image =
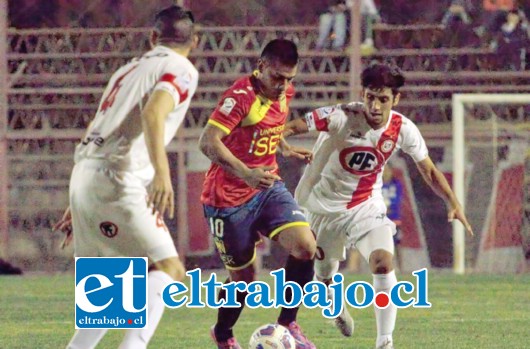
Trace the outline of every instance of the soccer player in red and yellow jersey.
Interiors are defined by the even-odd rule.
[[[298,55],[296,45],[290,40],[276,39],[267,44],[258,61],[258,68],[252,75],[237,80],[224,94],[209,120],[201,136],[199,149],[213,162],[206,176],[201,198],[207,220],[220,256],[230,275],[229,281],[253,282],[255,278],[254,261],[256,254],[255,244],[260,240],[260,235],[276,240],[290,253],[285,267],[286,279],[297,283],[302,287],[313,278],[313,259],[316,248],[315,240],[302,211],[279,177],[275,151],[281,149],[283,155],[310,160],[312,155],[308,150],[293,148],[283,141],[282,136],[289,110],[289,103],[295,94],[292,80],[297,73]],[[241,348],[231,330],[242,312],[241,308],[219,308],[217,324],[212,328],[212,337],[219,348]],[[282,308],[277,322],[288,328],[296,340],[298,349],[315,348],[314,344],[305,337],[296,322],[297,308]],[[239,292],[237,299],[241,304],[245,303],[246,292]],[[225,297],[223,289],[219,295],[220,300]],[[288,301],[293,295],[287,294]]]

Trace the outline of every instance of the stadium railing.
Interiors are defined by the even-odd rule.
[[[126,61],[147,49],[147,28],[123,29],[62,29],[9,30],[8,35],[10,82],[8,128],[9,149],[10,203],[9,211],[12,235],[19,237],[16,232],[23,231],[24,246],[34,246],[31,253],[23,252],[29,263],[46,260],[52,265],[63,263],[71,256],[58,254],[49,241],[49,227],[67,204],[66,192],[72,164],[72,154],[75,145],[93,116],[104,85],[112,72]],[[377,25],[375,29],[377,50],[373,55],[363,58],[364,63],[374,58],[391,58],[405,69],[408,82],[403,91],[405,95],[400,109],[420,124],[427,134],[450,134],[451,96],[453,92],[530,92],[530,71],[502,71],[496,64],[497,53],[481,48],[439,48],[437,40],[442,29],[438,26],[399,26]],[[349,61],[347,53],[314,50],[317,33],[316,27],[218,27],[201,29],[200,45],[191,58],[201,72],[201,83],[189,114],[185,122],[185,139],[195,139],[203,126],[223,90],[237,78],[252,71],[259,51],[269,39],[279,36],[294,39],[300,48],[302,58],[296,82],[298,94],[292,105],[292,117],[300,116],[311,108],[337,102],[349,98]],[[13,243],[12,252],[20,258],[17,243]],[[31,207],[20,203],[31,202]]]

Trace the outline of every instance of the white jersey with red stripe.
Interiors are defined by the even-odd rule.
[[[128,171],[146,171],[147,178],[152,177],[153,171],[143,133],[142,128],[141,112],[150,94],[157,90],[163,90],[169,93],[174,99],[174,108],[165,121],[165,129],[164,144],[168,146],[182,122],[198,83],[198,72],[191,62],[185,57],[164,46],[157,46],[139,58],[134,59],[117,70],[112,76],[105,90],[95,117],[91,123],[83,140],[76,148],[75,157],[76,164],[84,159],[103,160],[112,167]]]
[[[321,132],[313,148],[314,156],[313,162],[307,166],[295,192],[295,197],[300,205],[314,213],[322,214],[342,212],[373,200],[383,200],[382,193],[382,176],[384,165],[397,150],[401,149],[411,156],[416,162],[423,160],[428,157],[428,150],[424,140],[415,124],[409,119],[397,112],[391,111],[387,124],[382,128],[375,130],[368,125],[363,117],[348,116],[338,107],[325,107],[306,114],[305,119],[310,130],[317,130]]]

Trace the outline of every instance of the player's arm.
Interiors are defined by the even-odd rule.
[[[169,218],[172,219],[174,212],[174,195],[170,175],[169,163],[165,149],[164,141],[165,135],[165,121],[168,114],[175,108],[175,102],[173,96],[169,93],[163,90],[155,90],[147,102],[141,116],[143,133],[144,131],[146,145],[148,150],[151,162],[155,170],[155,175],[149,192],[148,201],[150,205],[153,205],[153,214],[157,210],[163,218],[166,209],[168,210]]]
[[[313,154],[311,150],[302,147],[298,147],[290,145],[285,139],[282,134],[278,147],[283,157],[293,157],[298,159],[303,160],[307,163],[311,163],[313,159]]]
[[[333,106],[317,108],[311,112],[306,113],[303,117],[289,121],[284,129],[283,136],[288,137],[292,135],[302,134],[311,131],[317,131],[333,133],[346,126],[356,128],[360,130],[368,129],[364,116],[364,112],[362,103],[356,102],[352,102],[347,104],[340,104]],[[355,120],[357,122],[351,122]]]
[[[460,220],[470,234],[473,235],[472,229],[463,211],[461,204],[460,204],[450,186],[442,172],[437,169],[429,156],[424,159],[416,163],[417,167],[423,178],[435,193],[445,201],[448,211],[448,221],[451,222],[455,218]]]
[[[234,155],[224,144],[221,140],[227,135],[226,131],[211,123],[208,123],[200,136],[199,143],[200,150],[214,163],[220,166],[229,173],[244,180],[246,184],[254,188],[265,189],[271,187],[275,180],[280,180],[280,176],[268,173],[276,168],[272,166],[266,166],[251,169]]]
[[[283,133],[283,138],[288,137],[294,135],[303,134],[309,132],[309,128],[305,117],[301,117],[303,118],[298,118],[290,121],[286,123]]]

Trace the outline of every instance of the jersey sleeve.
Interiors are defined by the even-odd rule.
[[[208,124],[214,125],[224,131],[226,134],[230,134],[235,127],[249,114],[250,106],[251,92],[243,89],[231,89],[226,91],[208,120]]]
[[[161,90],[168,92],[173,98],[175,107],[182,103],[194,93],[191,90],[193,85],[194,75],[192,72],[188,72],[184,67],[176,64],[169,64],[162,72],[152,91]]]
[[[416,125],[409,120],[405,120],[402,128],[403,134],[402,132],[403,141],[401,147],[402,150],[413,158],[414,161],[417,162],[424,160],[428,155],[428,149],[424,140],[419,130]]]
[[[305,118],[309,131],[318,131],[327,132],[331,134],[338,133],[341,129],[345,127],[347,123],[347,117],[344,112],[335,106],[325,107],[319,108],[311,112],[305,114]]]

